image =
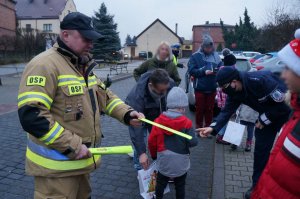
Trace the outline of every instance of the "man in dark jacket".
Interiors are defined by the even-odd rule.
[[[285,102],[285,96],[286,88],[282,81],[275,75],[268,71],[245,72],[238,72],[234,67],[227,67],[221,68],[217,75],[217,82],[224,92],[228,95],[225,106],[214,122],[209,127],[205,128],[197,129],[202,137],[211,134],[215,135],[229,120],[233,114],[241,104],[247,105],[259,113],[258,119],[256,123],[255,136],[256,138],[254,154],[254,167],[252,179],[252,188],[247,192],[246,197],[250,195],[252,189],[256,184],[267,162],[277,133],[285,122],[287,121],[290,113],[290,109]]]
[[[213,116],[213,111],[216,93],[216,87],[217,89],[216,80],[216,73],[222,64],[222,62],[217,52],[215,52],[212,38],[208,35],[203,36],[203,42],[200,49],[195,53],[191,57],[188,63],[188,71],[190,75],[194,77],[194,83],[196,106],[196,127],[199,128],[206,127],[211,123]]]
[[[144,113],[146,118],[153,121],[164,111],[166,111],[166,100],[167,94],[170,89],[175,86],[175,82],[171,79],[166,71],[162,69],[156,69],[156,70],[145,73],[141,76],[139,80],[135,86],[128,95],[126,99],[125,103],[132,106],[134,109]],[[146,154],[146,139],[147,131],[150,132],[152,126],[146,124],[142,127],[130,128],[129,129],[130,136],[135,149],[134,160],[134,166],[137,170],[141,169],[141,165],[144,169],[148,168],[149,164],[148,158]]]

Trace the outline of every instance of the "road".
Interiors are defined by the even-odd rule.
[[[0,139],[1,144],[0,157],[0,198],[11,199],[29,199],[33,198],[33,188],[34,190],[33,178],[24,174],[24,166],[26,142],[26,135],[23,131],[18,120],[17,113],[18,112],[14,111],[0,116],[0,130],[1,134]],[[137,177],[137,173],[133,168],[133,160],[126,155],[115,155],[113,156],[103,156],[100,168],[91,174],[91,179],[93,191],[92,198],[97,199],[140,199]],[[212,139],[199,139],[199,145],[191,150],[191,169],[188,174],[186,187],[187,193],[186,199],[203,199],[210,198],[212,185],[212,180],[214,148],[214,144]],[[127,127],[114,119],[106,116],[101,118],[102,130],[105,136],[102,142],[101,146],[127,145],[131,143],[129,137]],[[18,77],[10,77],[9,82],[10,87],[5,89],[1,87],[0,104],[15,103],[15,101],[12,97],[16,96],[19,79]],[[126,96],[135,83],[134,78],[131,78],[114,83],[111,88],[121,99],[125,99]],[[175,192],[172,184],[171,186],[171,193],[167,194],[165,198],[170,199],[175,198]],[[178,69],[182,78],[183,78],[186,69]],[[194,120],[194,114],[187,111],[187,116]],[[5,96],[9,96],[8,100]]]

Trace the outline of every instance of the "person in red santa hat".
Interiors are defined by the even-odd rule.
[[[291,105],[294,111],[289,120],[283,127],[278,139],[271,154],[268,162],[260,178],[258,183],[251,196],[251,199],[300,199],[300,28],[295,33],[295,39],[285,46],[278,54],[279,58],[286,64],[286,69],[282,72],[282,77],[292,94],[291,99]]]

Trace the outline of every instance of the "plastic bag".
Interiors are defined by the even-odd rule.
[[[145,199],[153,199],[154,197],[156,184],[157,172],[158,174],[157,166],[156,162],[153,162],[150,166],[148,170],[143,170],[143,169],[138,171],[138,175],[139,187],[141,196]],[[167,187],[165,189],[164,194],[170,192],[170,189],[168,184]]]

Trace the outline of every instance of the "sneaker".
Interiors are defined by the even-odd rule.
[[[232,151],[238,150],[237,149],[237,145],[232,144],[231,147]]]
[[[245,199],[250,199],[251,197],[252,192],[252,188],[250,188],[245,194]]]
[[[245,152],[246,150],[246,152],[250,152],[251,151],[252,141],[253,140],[250,140],[246,142]]]
[[[216,141],[217,144],[229,145],[231,144],[223,140],[223,136],[219,135],[218,136],[217,134]]]

